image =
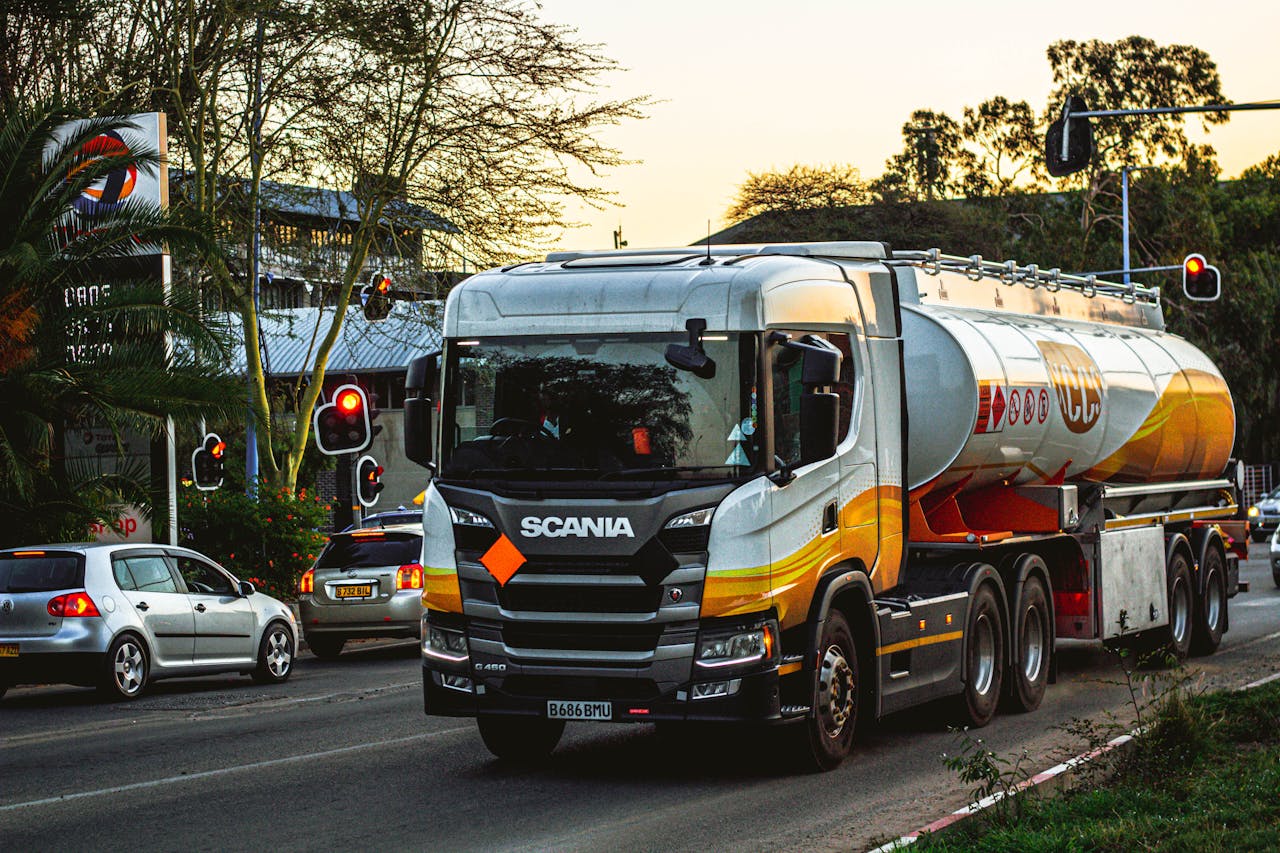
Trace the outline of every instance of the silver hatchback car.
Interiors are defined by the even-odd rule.
[[[198,552],[164,545],[96,544],[49,545],[0,551],[0,697],[13,684],[69,683],[97,687],[109,698],[135,699],[153,679],[240,671],[262,682],[281,683],[290,676],[297,645],[297,626],[288,607],[239,580]]]
[[[304,573],[299,586],[299,615],[306,642],[318,658],[329,659],[338,657],[347,639],[374,637],[419,637],[421,628],[423,571],[421,564],[422,527],[415,524],[398,524],[381,528],[352,530],[333,534],[311,569]]]

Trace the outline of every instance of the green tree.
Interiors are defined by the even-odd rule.
[[[725,215],[730,222],[739,222],[770,211],[826,210],[868,203],[871,198],[868,186],[861,178],[858,170],[848,165],[834,164],[830,166],[795,165],[785,171],[774,171],[751,173],[739,188],[734,202]]]
[[[1002,96],[995,96],[974,107],[964,107],[961,132],[964,140],[974,155],[973,168],[965,183],[969,194],[1005,196],[1017,186],[1023,190],[1036,188],[1043,169],[1041,164],[1043,132],[1030,105],[1025,101],[1013,102]]]
[[[976,172],[976,157],[964,147],[960,125],[946,113],[917,108],[903,127],[904,149],[886,162],[885,173],[872,185],[878,196],[887,201],[928,200],[952,197],[966,190],[966,178]]]
[[[330,291],[337,305],[348,306],[372,256],[411,256],[429,265],[466,259],[485,264],[531,250],[563,223],[567,198],[601,204],[607,198],[595,182],[600,171],[621,162],[617,152],[599,142],[599,129],[638,115],[643,99],[618,100],[595,97],[600,77],[616,67],[594,46],[578,42],[572,30],[539,20],[536,7],[524,0],[455,0],[427,5],[390,0],[269,0],[242,5],[213,0],[106,0],[95,7],[92,50],[81,41],[64,46],[88,79],[109,81],[97,109],[107,113],[159,108],[169,115],[171,159],[185,172],[174,203],[190,206],[221,226],[219,255],[200,267],[190,286],[217,292],[243,320],[244,346],[262,473],[273,486],[295,486],[309,438],[311,415],[324,387],[328,356],[340,335],[346,312],[338,311],[322,320],[310,374],[296,384],[286,412],[273,403],[262,361],[251,269],[252,211],[268,178],[354,193],[354,221],[334,231],[323,248]],[[427,209],[452,228],[422,229],[420,210]],[[415,245],[409,235],[422,235],[427,245]]]
[[[218,375],[225,353],[222,339],[200,319],[197,306],[181,297],[166,299],[159,282],[119,280],[109,271],[126,263],[138,245],[202,245],[200,231],[159,209],[136,203],[96,214],[89,230],[68,227],[73,200],[113,171],[132,166],[155,167],[159,159],[154,151],[102,156],[84,150],[86,142],[125,125],[124,119],[100,119],[81,122],[68,134],[64,128],[73,115],[46,104],[22,107],[9,103],[0,108],[0,208],[7,212],[0,220],[0,329],[7,333],[0,343],[0,513],[10,522],[0,528],[0,546],[84,538],[89,525],[113,517],[112,506],[127,501],[145,504],[150,484],[141,472],[125,468],[107,476],[67,462],[61,442],[63,430],[86,424],[109,429],[118,447],[128,432],[157,435],[170,417],[186,423],[227,412],[230,385]],[[63,296],[69,288],[96,287],[103,297],[89,305]],[[166,332],[176,349],[166,357]]]

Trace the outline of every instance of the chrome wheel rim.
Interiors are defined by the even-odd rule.
[[[1175,581],[1171,597],[1172,603],[1171,612],[1171,631],[1175,643],[1180,645],[1186,637],[1190,615],[1190,597],[1184,580],[1180,575]]]
[[[839,737],[853,716],[856,687],[854,672],[840,646],[832,644],[824,654],[819,675],[818,704],[818,715],[825,733],[830,739]]]
[[[989,617],[985,612],[978,616],[974,628],[974,654],[972,678],[975,691],[978,695],[984,695],[989,692],[993,684],[996,665],[995,639],[994,628]]]
[[[117,689],[126,696],[131,696],[141,691],[145,678],[145,659],[140,646],[132,641],[126,641],[118,647],[113,661],[114,679]]]
[[[1221,574],[1215,571],[1210,574],[1207,582],[1206,597],[1206,613],[1208,625],[1216,630],[1220,623],[1222,607],[1222,600],[1223,584]]]
[[[266,659],[267,670],[276,678],[280,678],[287,674],[291,666],[292,656],[291,642],[285,631],[281,629],[277,629],[270,634],[267,642]]]
[[[1044,654],[1044,641],[1045,633],[1039,609],[1033,607],[1029,607],[1023,617],[1023,673],[1026,680],[1030,682],[1036,681],[1040,675]]]

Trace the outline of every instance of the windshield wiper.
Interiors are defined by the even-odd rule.
[[[472,477],[503,478],[513,477],[517,478],[532,479],[538,477],[548,477],[552,479],[581,479],[589,477],[596,473],[593,469],[577,467],[526,467],[499,468],[495,467],[473,469],[464,475]]]
[[[699,466],[687,466],[632,468],[606,472],[600,475],[599,480],[625,479],[634,477],[649,476],[656,479],[670,477],[680,473],[724,469],[732,469],[742,466],[728,465],[703,465]]]

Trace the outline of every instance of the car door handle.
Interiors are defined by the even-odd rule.
[[[195,605],[195,610],[202,613],[206,611],[206,607],[203,603],[199,603]]]
[[[149,610],[149,606],[145,601],[137,604],[136,606],[138,610],[145,611]]]

